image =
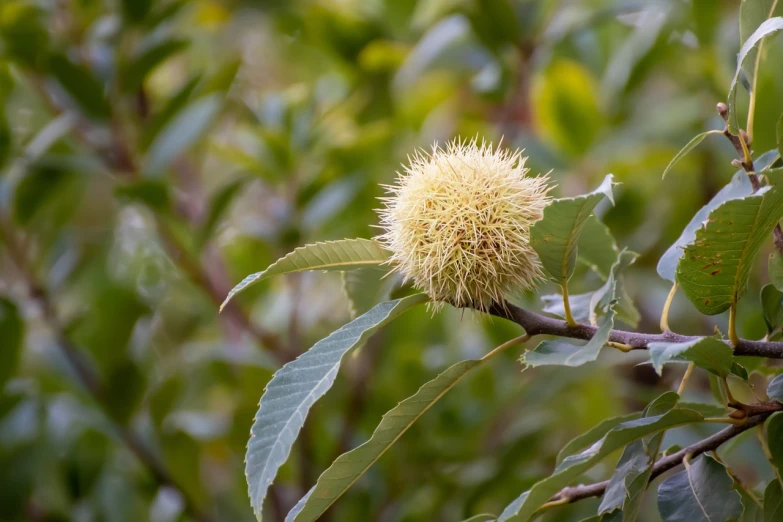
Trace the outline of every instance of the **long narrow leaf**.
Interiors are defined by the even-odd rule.
[[[662,175],[663,180],[672,168],[677,163],[703,141],[708,135],[715,134],[722,134],[722,131],[718,130],[710,130],[697,135],[678,152],[666,167]]]
[[[351,349],[359,345],[380,328],[411,307],[428,300],[423,293],[397,300],[381,303],[317,343],[308,351],[276,372],[266,388],[252,427],[246,455],[246,473],[251,503],[258,519],[261,520],[263,500],[278,470],[284,463],[312,405],[330,389],[336,377],[343,356]]]
[[[269,277],[288,273],[313,270],[330,271],[340,271],[377,265],[384,262],[389,258],[387,253],[376,241],[364,239],[348,239],[344,240],[315,243],[298,248],[272,264],[266,270],[249,275],[231,290],[220,308],[221,311],[235,295],[252,285]]]

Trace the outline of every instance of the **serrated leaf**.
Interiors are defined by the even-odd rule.
[[[706,337],[692,341],[681,343],[672,343],[658,342],[649,344],[648,349],[652,364],[656,371],[661,376],[664,364],[672,362],[692,362],[697,366],[720,376],[725,377],[732,373],[733,351],[728,345],[712,337]]]
[[[694,241],[688,244],[677,266],[676,277],[684,293],[700,312],[709,315],[721,313],[737,303],[747,289],[748,278],[757,253],[783,215],[783,187],[767,186],[748,196],[728,200],[711,212],[705,225],[696,232]]]
[[[678,152],[666,167],[662,175],[663,180],[672,168],[677,163],[703,141],[708,136],[714,134],[722,134],[722,131],[718,130],[710,130],[697,135]]]
[[[286,517],[286,522],[299,522],[314,521],[320,516],[408,430],[427,410],[474,368],[480,364],[482,360],[467,360],[453,365],[435,378],[425,384],[413,395],[385,414],[369,440],[360,446],[338,457],[319,478],[315,486],[297,504]]]
[[[589,311],[591,322],[597,325],[598,329],[593,336],[587,343],[579,344],[561,340],[543,341],[535,348],[522,356],[522,363],[534,367],[548,365],[578,366],[596,360],[602,348],[608,340],[614,325],[617,283],[620,272],[635,261],[637,254],[624,250],[618,257],[616,262],[610,271],[609,277],[603,286],[591,296]],[[599,320],[593,319],[596,313],[602,314]]]
[[[221,311],[235,295],[256,283],[273,276],[296,272],[313,270],[330,271],[342,271],[377,265],[385,262],[388,258],[388,254],[376,241],[364,239],[348,239],[336,241],[315,243],[298,248],[272,264],[266,270],[249,275],[231,290],[220,308]]]
[[[622,515],[617,517],[624,522],[634,522],[636,518],[653,470],[653,466],[657,457],[664,434],[660,432],[650,436],[636,441],[626,446],[607,487],[598,510],[599,514],[607,514],[621,510]],[[668,412],[678,404],[679,396],[672,392],[667,392],[655,399],[644,411],[642,415],[644,418]]]
[[[764,522],[763,505],[755,496],[752,492],[745,488],[743,484],[739,480],[733,479],[734,481],[733,485],[735,490],[740,496],[743,509],[742,515],[738,522]]]
[[[388,299],[392,288],[395,283],[395,276],[388,274],[388,269],[381,267],[369,267],[355,270],[342,271],[341,275],[343,286],[343,290],[349,302],[351,316],[355,317],[365,312],[377,303]]]
[[[769,384],[767,389],[767,393],[768,397],[777,401],[783,403],[783,374],[779,374],[772,379]]]
[[[619,254],[619,250],[617,246],[614,238],[606,225],[599,220],[595,215],[590,215],[585,223],[577,245],[577,259],[588,266],[598,274],[605,280],[609,275],[610,270],[616,261]]]
[[[658,491],[658,502],[659,512],[664,522],[727,522],[739,518],[743,511],[740,495],[733,488],[733,481],[724,466],[711,457],[702,455],[690,464],[686,464],[686,469],[670,477],[660,484]]]
[[[754,191],[747,175],[743,170],[739,170],[732,178],[729,184],[723,187],[710,201],[695,214],[675,243],[670,246],[660,259],[656,270],[662,278],[675,283],[677,265],[683,254],[684,247],[694,239],[697,231],[707,219],[711,211],[730,199],[734,199],[749,195]],[[754,163],[759,171],[769,166],[776,156],[774,152],[770,151],[759,157]]]
[[[779,412],[774,414],[766,421],[765,426],[768,444],[772,462],[777,469],[777,477],[783,475],[783,413]]]
[[[765,491],[764,502],[764,522],[778,522],[783,519],[783,489],[779,480],[772,480],[768,485]]]
[[[7,299],[0,297],[0,339],[2,339],[2,349],[0,349],[0,394],[1,394],[5,384],[16,370],[21,354],[24,331],[24,324],[18,309],[14,303]]]
[[[612,187],[614,186],[613,177],[610,173],[597,189],[586,195],[570,198],[563,198],[554,200],[544,210],[542,219],[534,224],[531,230],[531,244],[540,257],[544,270],[554,282],[562,285],[566,283],[573,273],[577,256],[577,248],[581,233],[590,215],[601,200],[605,197],[613,202]]]
[[[312,348],[278,370],[267,385],[254,420],[246,456],[246,475],[251,503],[258,519],[261,519],[263,500],[278,470],[284,463],[312,405],[329,390],[335,379],[344,353],[361,344],[372,334],[411,307],[427,301],[427,297],[421,293],[401,299],[379,304],[367,313],[352,321],[315,344]]]
[[[610,430],[622,423],[640,418],[641,412],[635,412],[630,414],[608,419],[601,422],[586,432],[576,437],[567,443],[559,452],[556,459],[556,464],[559,465],[565,457],[585,449],[604,437]]]
[[[663,415],[638,419],[620,424],[608,432],[606,436],[583,452],[565,458],[550,477],[540,481],[506,507],[497,522],[523,522],[528,520],[535,514],[536,510],[561,489],[565,487],[614,451],[643,437],[674,427],[701,421],[703,418],[699,413],[682,409],[675,409]]]
[[[764,38],[773,34],[783,29],[783,17],[775,17],[766,20],[751,34],[743,44],[738,56],[738,63],[730,88],[727,99],[728,107],[728,117],[727,122],[729,130],[734,134],[738,134],[739,125],[737,119],[737,114],[736,99],[737,89],[744,64],[748,57],[753,55],[752,51]]]
[[[150,145],[144,163],[144,171],[148,177],[158,177],[165,171],[173,160],[183,153],[202,137],[217,116],[223,104],[222,96],[218,94],[213,94],[196,100],[182,110],[164,127],[160,131]]]

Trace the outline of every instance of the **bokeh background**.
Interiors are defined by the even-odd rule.
[[[599,210],[620,244],[642,254],[625,283],[641,314],[639,329],[654,332],[669,286],[654,273],[657,260],[692,216],[733,175],[733,148],[721,136],[711,136],[661,181],[661,174],[675,153],[697,133],[722,126],[713,106],[726,98],[739,47],[738,0],[277,0],[1,0],[0,5],[0,521],[104,521],[253,520],[242,470],[250,425],[265,384],[278,367],[351,318],[339,274],[298,274],[265,282],[244,293],[220,316],[216,308],[232,285],[300,245],[316,241],[376,235],[378,198],[411,152],[457,136],[480,138],[525,150],[532,173],[552,172],[559,196],[591,191],[609,171],[621,182],[615,204]],[[639,355],[608,354],[586,367],[522,370],[512,350],[462,383],[434,407],[323,518],[332,521],[458,521],[481,512],[497,512],[528,486],[551,472],[557,452],[569,439],[610,416],[635,411],[677,381],[681,368],[658,378]],[[332,391],[316,405],[267,503],[267,519],[278,522],[336,456],[366,440],[382,414],[454,361],[480,355],[519,331],[514,325],[451,309],[433,315],[422,308],[399,318],[345,364]],[[753,137],[756,152],[774,149],[774,125],[783,110],[783,40],[772,40],[764,48]],[[729,461],[749,485],[763,479],[763,459],[752,435],[738,440]],[[681,295],[672,306],[671,326],[682,333],[709,333],[726,318],[702,318]],[[755,339],[764,335],[756,275],[739,313],[741,335]],[[595,513],[595,500],[548,513],[546,520],[575,520]],[[687,442],[711,430],[702,426],[668,434],[666,445]],[[595,288],[601,283],[582,268],[574,279],[572,294]],[[689,398],[712,401],[707,378],[699,374]],[[608,478],[612,459],[591,471],[584,481]],[[652,493],[641,520],[658,521]],[[540,308],[536,296],[517,296],[518,303]]]

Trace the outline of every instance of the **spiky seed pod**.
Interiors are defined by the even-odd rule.
[[[458,307],[471,307],[486,311],[494,302],[502,302],[504,295],[513,290],[528,290],[534,288],[543,276],[540,261],[530,244],[530,227],[541,218],[549,199],[548,176],[527,177],[528,170],[520,151],[511,152],[489,144],[454,140],[443,149],[436,145],[431,153],[417,152],[393,186],[388,186],[389,197],[381,198],[385,205],[379,212],[384,233],[377,238],[390,251],[393,268],[428,294],[438,305],[445,302]]]

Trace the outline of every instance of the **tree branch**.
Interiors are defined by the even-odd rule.
[[[655,463],[650,479],[650,482],[667,471],[681,464],[684,457],[688,455],[695,457],[703,453],[715,450],[721,445],[748,430],[763,423],[774,411],[768,411],[752,417],[743,424],[730,426],[709,437],[687,447],[677,452],[662,458]],[[609,484],[608,480],[602,482],[565,488],[552,497],[551,502],[558,501],[564,503],[572,503],[586,498],[602,496]],[[783,405],[778,404],[778,411],[783,410]]]
[[[761,186],[757,175],[753,161],[749,153],[749,147],[752,145],[750,139],[744,131],[740,129],[740,136],[734,135],[728,130],[728,108],[726,104],[722,103],[718,103],[716,109],[726,124],[723,131],[724,136],[732,143],[739,156],[738,164],[746,171],[754,192],[758,191]],[[778,223],[773,232],[773,238],[775,246],[779,253],[783,256],[783,230]],[[748,151],[746,154],[746,147]]]
[[[489,310],[490,314],[513,321],[522,327],[530,335],[552,335],[560,337],[584,340],[590,340],[598,328],[584,324],[578,324],[571,326],[564,321],[526,310],[507,302],[502,304],[496,304]],[[608,341],[627,345],[636,350],[647,349],[650,343],[659,342],[679,343],[693,341],[701,338],[701,336],[688,336],[670,332],[664,332],[660,334],[639,333],[621,330],[612,330]],[[739,343],[733,347],[735,355],[783,359],[783,342],[771,342],[740,339]]]

